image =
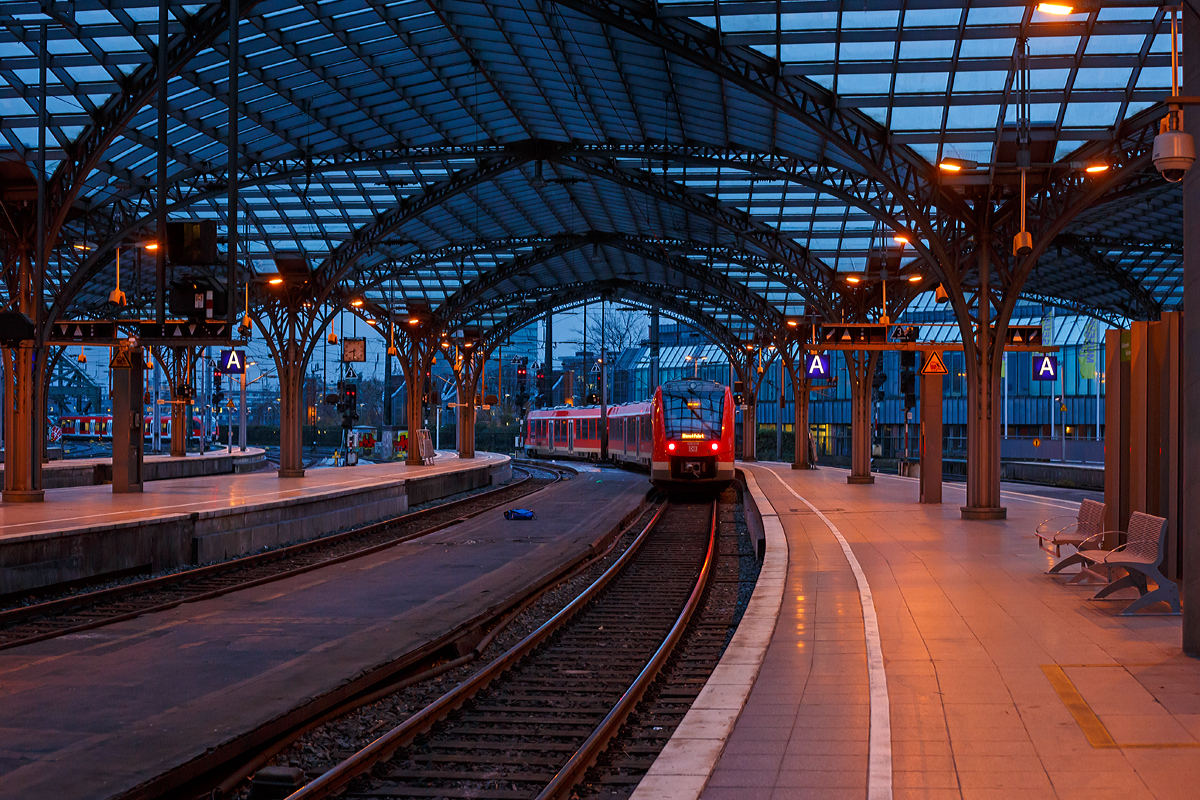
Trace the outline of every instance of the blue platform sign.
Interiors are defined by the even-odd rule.
[[[231,350],[222,350],[219,356],[217,370],[222,373],[227,374],[241,374],[245,372],[246,362],[246,351],[233,349]]]
[[[1039,381],[1055,381],[1058,377],[1058,364],[1056,356],[1044,354],[1036,354],[1032,360],[1033,370],[1033,379]]]
[[[805,375],[809,380],[816,379],[827,379],[830,375],[830,360],[828,355],[820,354],[808,354],[805,358]]]

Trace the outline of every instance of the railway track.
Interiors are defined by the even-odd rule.
[[[565,797],[605,749],[668,662],[704,598],[717,554],[717,503],[707,504],[671,504],[660,509],[620,558],[585,591],[528,636],[463,683],[291,795],[291,800],[314,800],[335,795],[351,798],[406,798],[461,797],[502,799]]]
[[[514,501],[561,479],[569,470],[538,466],[524,466],[513,468],[525,474],[524,478],[508,485],[380,522],[321,538],[186,571],[0,611],[0,650],[11,648],[86,630],[285,578],[364,555],[440,530],[463,520]]]

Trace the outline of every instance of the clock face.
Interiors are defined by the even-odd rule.
[[[365,339],[359,338],[347,338],[343,340],[343,362],[365,362],[366,358],[366,346]]]

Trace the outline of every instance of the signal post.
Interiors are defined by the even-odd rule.
[[[925,354],[921,369],[920,414],[920,474],[919,478],[920,492],[919,502],[923,504],[940,504],[942,500],[942,460],[943,394],[944,377],[948,374],[941,351],[931,350]]]

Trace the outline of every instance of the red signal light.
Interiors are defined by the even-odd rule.
[[[712,442],[711,445],[711,449],[715,452],[719,450],[719,443],[717,442]]]
[[[676,448],[676,444],[673,442],[669,443],[668,442],[667,449],[670,451],[674,451]]]

